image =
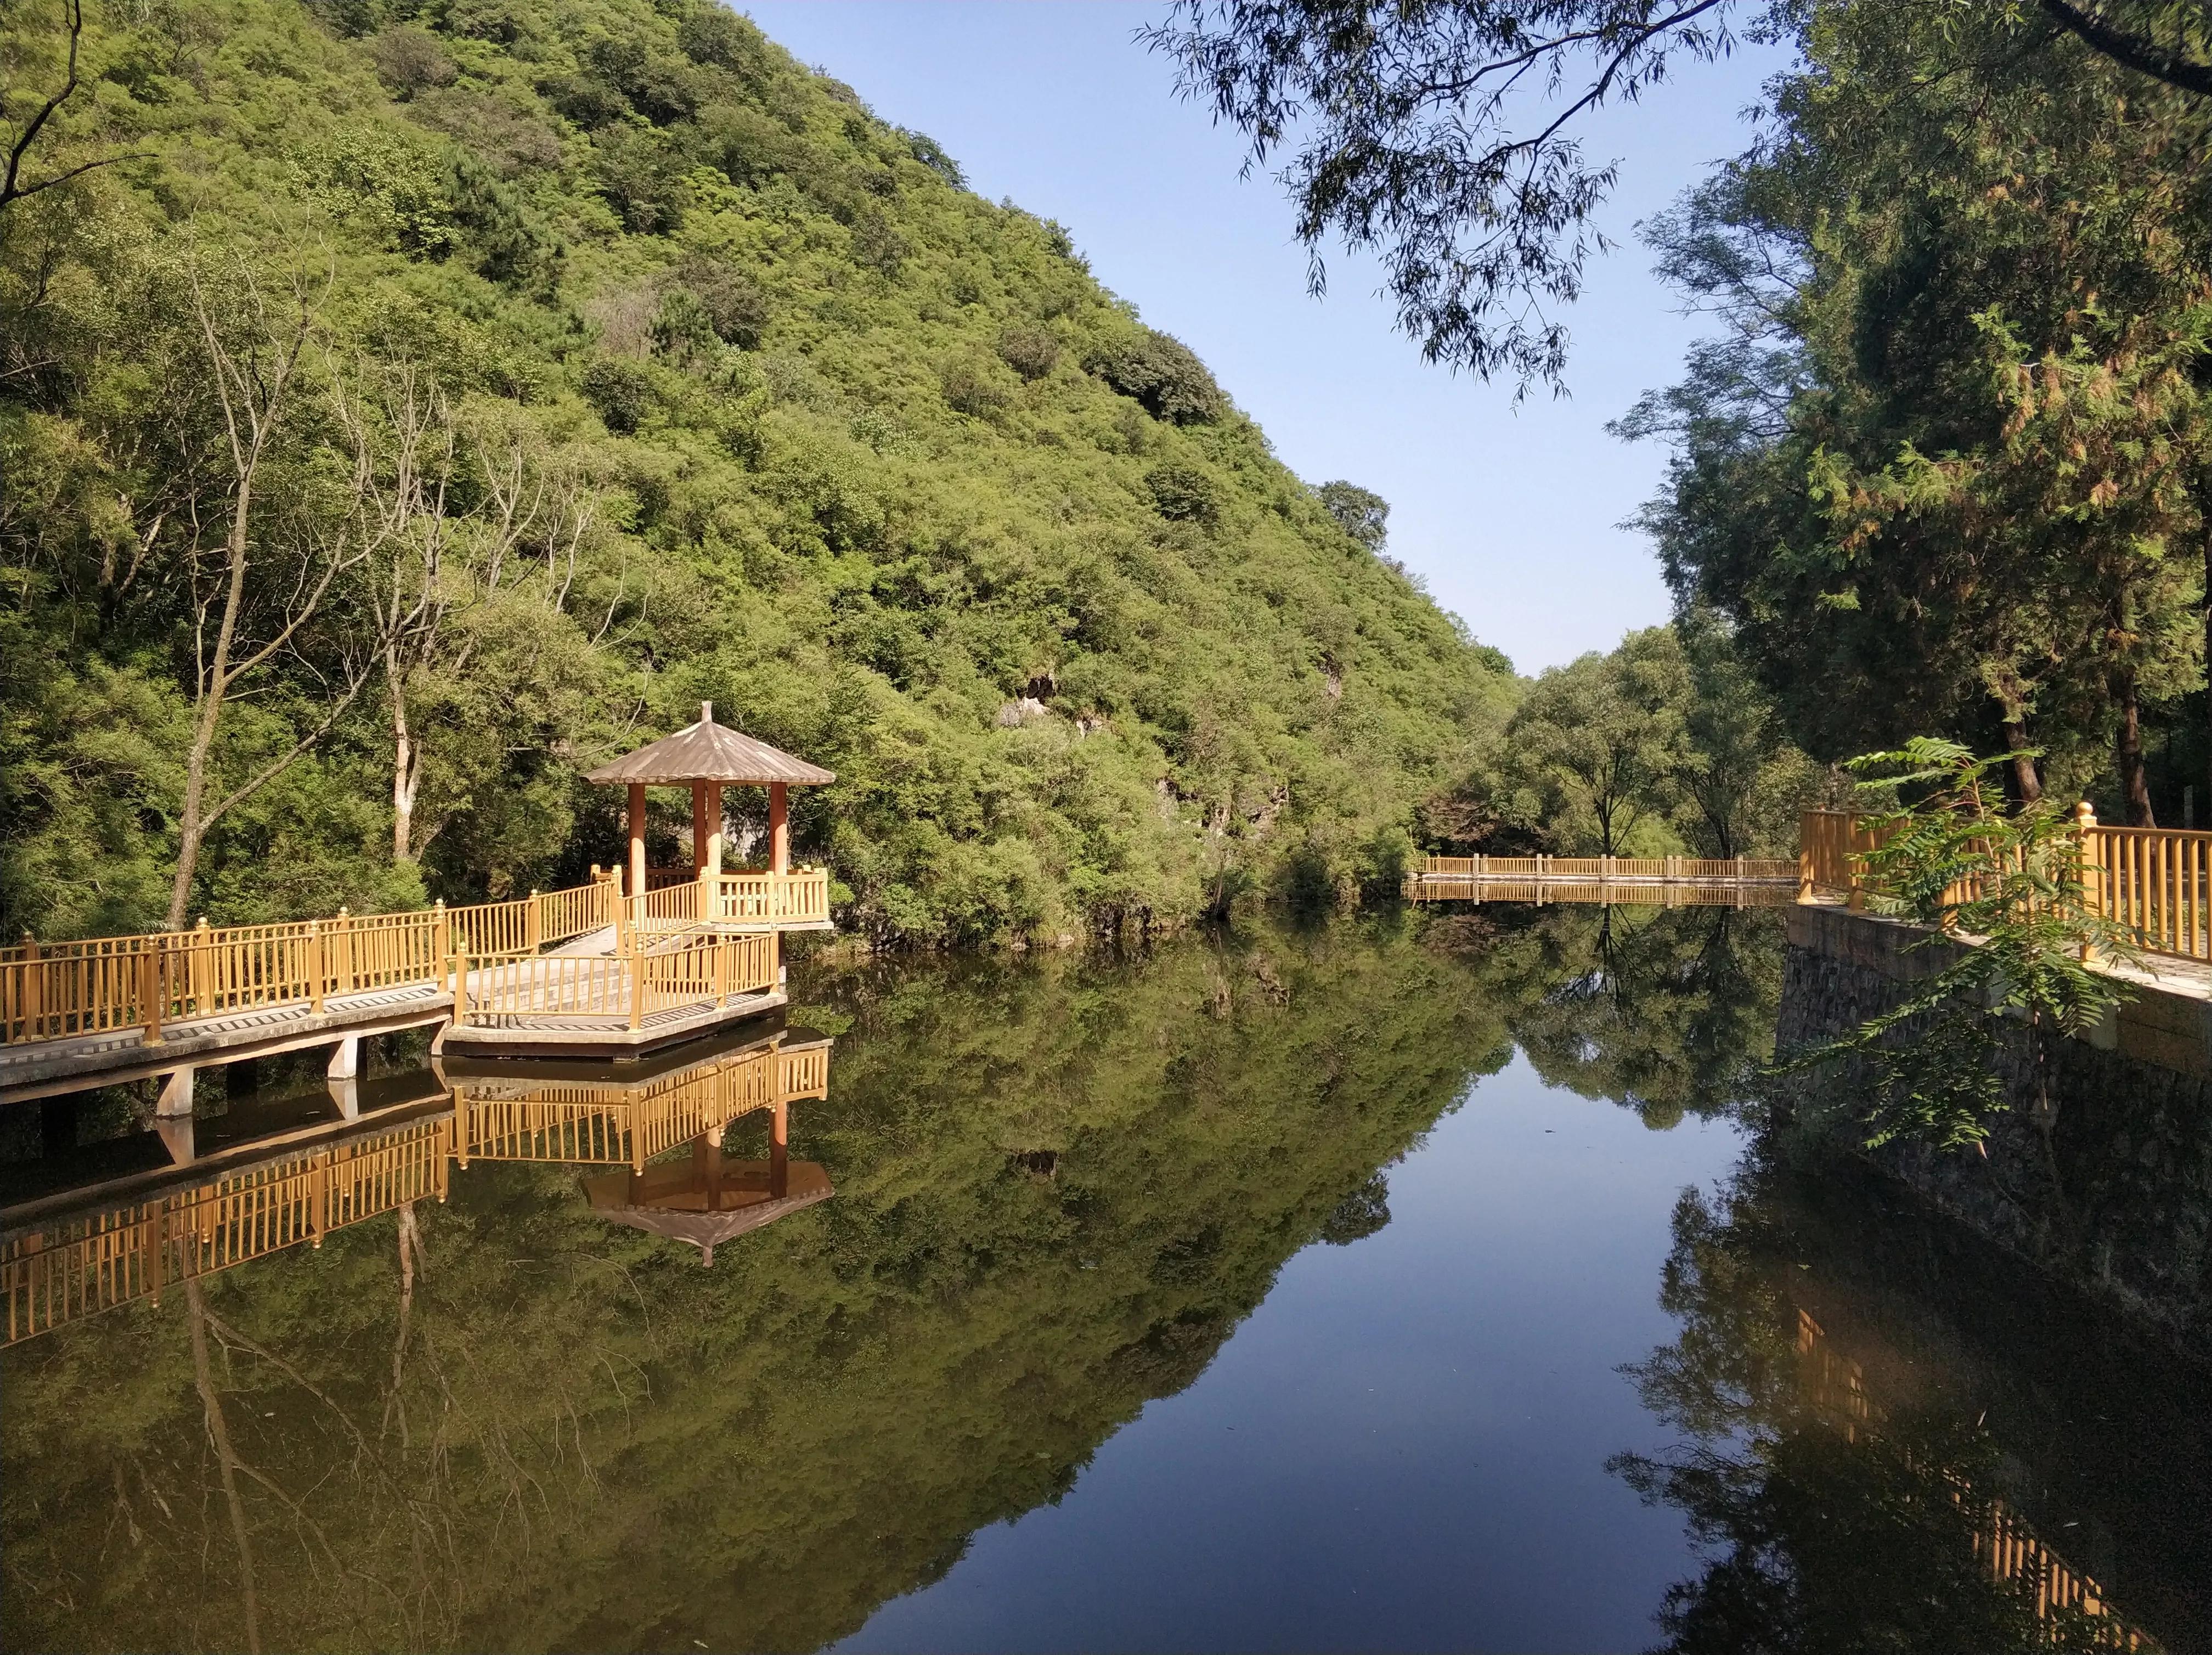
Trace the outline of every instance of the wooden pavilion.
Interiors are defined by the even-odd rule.
[[[790,873],[788,788],[794,785],[823,785],[836,781],[834,774],[737,730],[714,722],[712,702],[703,702],[699,721],[586,774],[590,783],[628,786],[628,892],[633,898],[646,894],[648,882],[645,858],[646,788],[652,786],[688,786],[692,792],[693,878],[702,879],[722,873],[722,788],[726,786],[762,786],[768,790],[769,814],[769,873],[781,876]]]

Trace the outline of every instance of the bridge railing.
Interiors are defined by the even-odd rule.
[[[2100,825],[2086,803],[2075,812],[2075,831],[2081,858],[2083,906],[2089,913],[2124,927],[2146,952],[2195,959],[2212,959],[2212,831]],[[1800,895],[1841,894],[1855,907],[1862,906],[1871,887],[1863,858],[1880,844],[1879,835],[1861,818],[1843,812],[1809,812],[1802,818]],[[1946,900],[1967,900],[1976,894],[1969,883],[1946,892]]]
[[[443,982],[454,955],[529,952],[613,925],[621,897],[611,875],[580,886],[501,902],[360,916],[221,928],[201,923],[187,931],[23,945],[0,950],[0,1038],[11,1044],[139,1027],[155,1042],[167,1023],[258,1008],[304,1003],[319,1012],[328,998],[388,988]]]
[[[635,948],[610,956],[547,956],[520,950],[480,958],[463,953],[456,956],[453,1021],[457,1027],[503,1027],[567,1018],[585,1025],[640,1028],[656,1013],[726,1004],[731,996],[763,991],[777,983],[779,947],[775,933],[732,934],[688,934],[652,947]]]
[[[1472,856],[1425,855],[1413,870],[1416,877],[1431,879],[1466,879],[1697,882],[1784,880],[1796,877],[1798,863],[1778,859],[1753,858],[1711,859],[1676,856],[1652,858],[1620,857],[1505,856],[1481,855]]]

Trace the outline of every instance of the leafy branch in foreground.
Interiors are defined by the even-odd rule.
[[[2011,753],[1984,758],[1951,741],[1919,736],[1897,749],[1850,760],[1875,848],[1860,855],[1858,874],[1873,911],[1930,928],[1911,948],[1956,949],[1953,962],[1921,980],[1901,1002],[1835,1039],[1798,1052],[1778,1069],[1784,1074],[1850,1064],[1856,1083],[1848,1092],[1871,1148],[1902,1137],[1942,1149],[1982,1145],[1990,1117],[2006,1106],[2002,1018],[2025,1022],[2037,1125],[2046,1129],[2056,1116],[2047,1074],[2053,1035],[2085,1036],[2129,996],[2124,983],[2085,964],[2085,956],[2132,958],[2131,934],[2094,911],[2087,892],[2079,831],[2067,817],[2041,803],[2007,814],[1994,773],[2014,760]]]

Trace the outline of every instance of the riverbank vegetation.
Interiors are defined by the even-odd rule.
[[[1098,286],[1065,228],[967,192],[956,161],[710,2],[174,0],[134,9],[49,0],[9,16],[6,112],[22,145],[0,240],[0,903],[7,931],[63,935],[520,893],[618,860],[617,800],[579,782],[583,770],[690,720],[698,706],[838,772],[797,803],[798,855],[834,869],[842,919],[873,940],[949,943],[1167,923],[1271,893],[1330,904],[1395,879],[1427,799],[1510,710],[1514,678],[1382,555],[1382,502],[1349,484],[1315,490],[1289,472],[1195,356]],[[681,854],[673,810],[653,823],[655,860]],[[741,848],[763,827],[733,796]]]

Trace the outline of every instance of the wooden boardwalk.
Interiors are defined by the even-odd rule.
[[[1406,877],[1402,894],[1413,901],[1637,904],[1673,906],[1769,906],[1794,902],[1800,891],[1800,868],[1797,861],[1742,858],[1721,860],[1685,858],[1443,856],[1425,856]]]
[[[501,903],[264,925],[39,944],[0,950],[0,1104],[161,1075],[172,1082],[167,1113],[186,1110],[194,1068],[331,1044],[333,1078],[351,1074],[362,1037],[441,1024],[441,1044],[487,1051],[632,1054],[781,1005],[781,933],[829,928],[827,873],[802,868],[790,873],[707,873],[632,897],[598,869],[589,885]]]

